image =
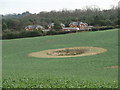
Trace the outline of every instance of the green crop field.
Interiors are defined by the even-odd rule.
[[[7,40],[3,40],[3,61],[2,59],[3,65],[3,88],[117,88],[118,86],[118,69],[116,68],[107,68],[105,67],[112,66],[118,66],[118,31],[117,29],[114,29],[105,31],[87,32],[83,32],[68,34],[61,35],[47,36],[41,37],[27,38],[19,39]],[[76,46],[97,47],[104,48],[108,50],[109,51],[100,54],[89,56],[76,57],[62,58],[37,58],[28,56],[29,53],[45,50],[72,47],[78,47]]]

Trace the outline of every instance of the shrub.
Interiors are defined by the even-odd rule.
[[[117,28],[114,26],[96,26],[94,27],[93,27],[92,31],[105,30],[107,30]]]
[[[53,35],[66,34],[71,32],[65,31],[49,31],[45,34],[48,35]]]
[[[45,34],[41,31],[33,30],[35,31],[24,31],[26,30],[18,31],[13,31],[7,30],[9,31],[4,31],[2,35],[2,39],[9,39],[22,38],[29,37],[42,36]]]
[[[56,32],[52,30],[50,31],[49,31],[45,34],[50,35],[56,35]]]
[[[2,39],[10,39],[19,38],[19,32],[15,32],[8,31],[4,32],[2,34]]]
[[[25,37],[32,37],[39,36],[43,36],[43,33],[40,31],[36,31],[38,30],[34,31],[22,31],[20,32],[20,36]]]

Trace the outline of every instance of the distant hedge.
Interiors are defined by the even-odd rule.
[[[115,28],[119,28],[120,26],[95,26],[97,27],[93,27],[92,31],[105,30],[114,29]]]
[[[45,34],[48,35],[55,35],[62,34],[66,34],[70,32],[66,31],[49,31]]]
[[[18,31],[14,31],[6,30],[8,31],[4,31],[2,34],[2,39],[12,39],[19,38],[32,37],[40,36],[44,36],[44,33],[41,31],[36,31],[38,30],[32,31],[24,31],[26,30]]]
[[[2,39],[14,39],[19,38],[34,37],[39,36],[54,35],[64,34],[71,33],[77,33],[75,32],[77,31],[63,31],[61,30],[57,31],[53,30],[46,32],[44,32],[40,30],[27,31],[23,30],[17,31],[10,30],[6,30],[4,31],[3,31],[2,35]],[[112,29],[116,28],[120,28],[120,26],[116,25],[118,26],[97,26],[93,27],[92,31],[99,31]],[[78,31],[77,32],[81,32],[81,31],[82,30]]]

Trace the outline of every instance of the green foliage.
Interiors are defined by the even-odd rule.
[[[8,28],[6,23],[3,23],[2,25],[2,29],[5,30]]]
[[[42,32],[37,30],[32,30],[34,31],[23,31],[19,34],[21,34],[21,36],[26,37],[32,37],[39,36],[43,36],[43,33]]]
[[[2,35],[2,39],[12,39],[20,37],[19,36],[19,32],[12,31],[8,30],[7,30],[3,32]]]
[[[100,30],[100,31],[104,30],[108,30],[120,27],[118,26],[95,26],[97,27],[93,27],[92,30],[92,31],[96,31]]]
[[[49,31],[45,34],[48,35],[53,35],[66,34],[71,32],[62,31],[58,31],[53,30]]]
[[[2,35],[2,39],[9,39],[22,38],[29,37],[42,36],[45,34],[40,30],[26,31],[25,30],[17,31],[16,31],[7,30],[3,32]]]
[[[80,79],[76,79],[78,80],[72,78],[72,79],[69,80],[64,78],[59,78],[53,79],[47,78],[47,77],[43,79],[44,78],[35,78],[37,79],[33,78],[29,78],[25,77],[23,78],[17,78],[13,79],[11,78],[5,79],[3,80],[3,84],[4,88],[118,88],[118,87],[117,83],[119,82],[113,81],[107,82],[103,80],[104,81],[98,80],[100,81],[95,80],[91,81],[85,80],[85,81]]]
[[[47,35],[56,35],[56,32],[52,30],[50,31],[49,32],[48,30]]]
[[[3,27],[6,23],[7,28],[3,28],[3,30],[6,29],[15,29],[16,30],[20,28],[18,28],[19,24],[19,20],[15,19],[5,19],[7,20],[3,20]]]
[[[59,22],[56,22],[53,27],[54,30],[59,31],[63,28],[61,27]]]
[[[17,15],[13,15],[13,16],[12,18],[12,16],[12,14],[10,19],[9,15],[7,19],[7,16],[3,16],[3,24],[6,23],[8,28],[8,29],[12,29],[19,30],[26,28],[24,27],[30,24],[39,24],[45,27],[46,28],[47,28],[46,26],[53,21],[58,22],[62,22],[63,23],[67,26],[69,26],[69,23],[72,21],[76,21],[76,17],[77,19],[83,22],[89,23],[87,24],[97,26],[97,25],[101,26],[103,25],[107,26],[116,25],[118,24],[118,8],[111,9],[107,10],[103,10],[97,9],[88,8],[86,9],[81,9],[71,10],[73,11],[69,10],[57,11],[45,12],[41,12],[37,14],[29,14],[29,12],[26,12],[24,16],[24,13],[23,16],[19,17],[20,15],[18,14],[18,16],[17,18],[13,18],[14,17],[16,17]],[[57,30],[61,29],[61,28],[58,24],[57,22],[55,26],[54,28]],[[2,28],[5,29],[7,28]]]
[[[39,88],[91,88],[117,88],[118,86],[118,69],[106,68],[108,66],[113,66],[118,65],[118,32],[117,28],[112,30],[100,31],[93,32],[89,32],[75,33],[63,35],[58,35],[41,37],[27,38],[11,40],[3,40],[2,42],[3,46],[2,65],[2,78],[3,88]],[[107,49],[108,51],[97,55],[89,56],[78,57],[68,58],[37,58],[28,56],[29,53],[36,52],[44,50],[52,49],[65,48],[72,47],[76,47],[78,46],[82,46],[99,47]]]

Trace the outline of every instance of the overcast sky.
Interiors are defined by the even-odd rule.
[[[32,13],[39,13],[41,11],[47,11],[56,10],[60,10],[64,8],[65,10],[65,8],[69,10],[70,9],[74,10],[75,9],[81,9],[85,7],[86,6],[90,6],[94,5],[92,6],[96,5],[103,9],[107,9],[111,8],[112,5],[117,6],[119,1],[120,1],[120,0],[0,0],[0,14],[5,14],[20,13],[27,11],[31,12]]]

